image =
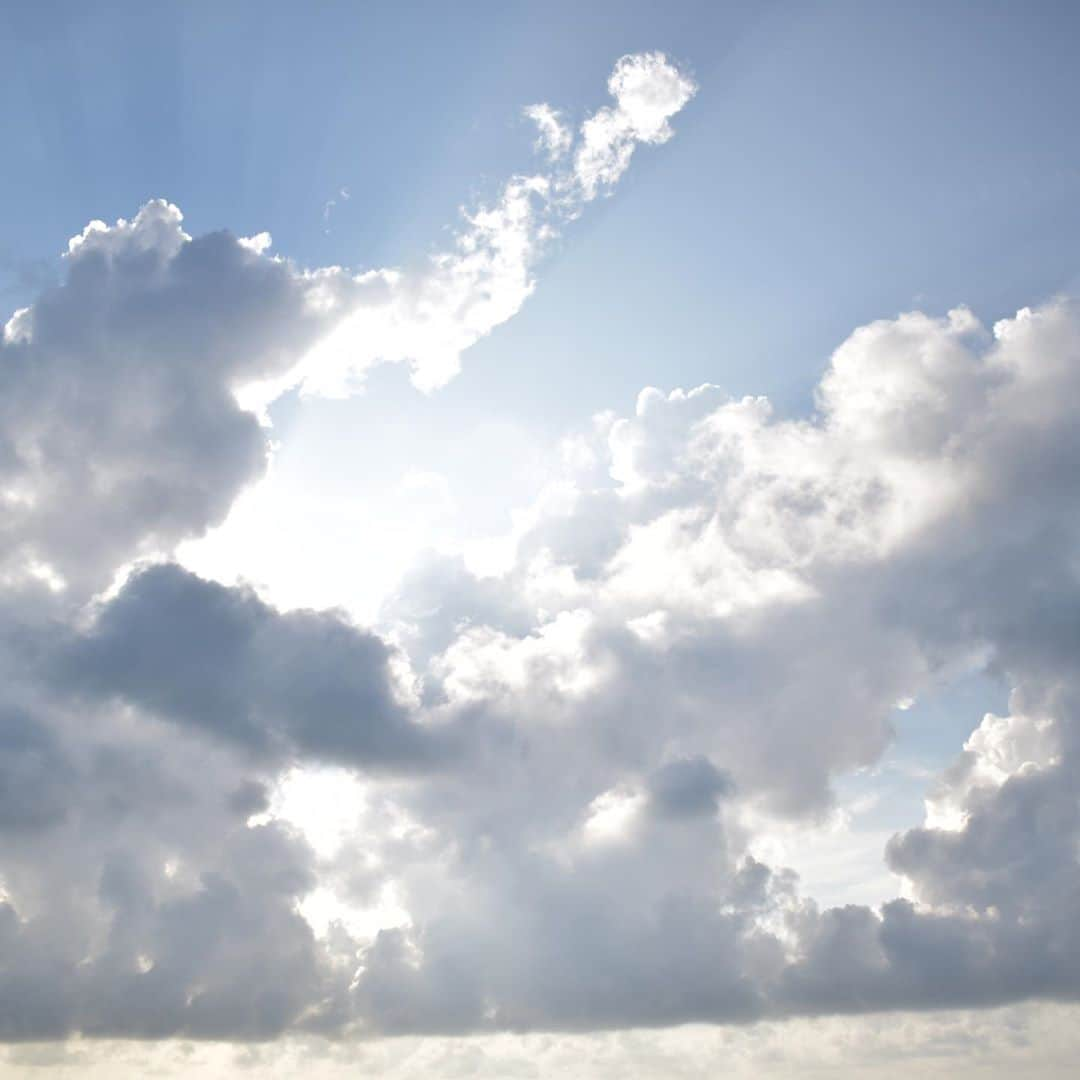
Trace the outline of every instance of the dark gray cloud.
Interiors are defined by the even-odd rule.
[[[417,768],[434,762],[451,750],[448,737],[417,725],[409,709],[398,699],[390,670],[391,651],[379,637],[357,629],[335,612],[294,611],[282,614],[261,601],[252,590],[203,580],[173,564],[153,566],[133,575],[116,597],[103,606],[89,630],[72,641],[51,668],[59,684],[102,700],[133,704],[158,717],[187,725],[231,742],[269,761],[302,757],[373,767]]]
[[[9,709],[0,718],[0,830],[43,827],[61,820],[68,811],[67,791],[70,769],[62,749],[52,734],[17,709]]]
[[[649,778],[648,789],[652,805],[658,814],[680,818],[711,814],[716,811],[719,798],[732,790],[731,780],[704,757],[699,756],[669,762],[657,769]]]

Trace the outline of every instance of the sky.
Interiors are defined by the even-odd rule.
[[[0,1076],[687,1076],[1071,1076],[1080,985],[1080,721],[1076,662],[1080,363],[1080,145],[1075,138],[1080,14],[1069,3],[77,4],[0,4],[0,200],[0,673]]]

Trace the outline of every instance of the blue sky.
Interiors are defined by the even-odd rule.
[[[421,258],[456,220],[457,210],[528,164],[531,127],[519,117],[522,102],[548,100],[581,115],[609,58],[649,47],[665,51],[693,69],[702,87],[667,154],[642,163],[614,200],[579,225],[547,267],[537,294],[520,318],[474,350],[453,406],[477,396],[558,431],[600,409],[628,403],[642,385],[717,382],[735,393],[768,393],[784,408],[801,408],[829,353],[855,324],[917,306],[936,313],[965,302],[989,321],[1076,281],[1070,253],[1080,238],[1080,148],[1071,133],[1080,86],[1073,50],[1078,17],[1073,5],[923,4],[522,4],[103,4],[97,8],[48,2],[5,10],[1,136],[9,149],[0,195],[10,208],[3,241],[7,260],[48,263],[87,219],[129,216],[152,193],[177,202],[193,230],[271,231],[278,249],[309,265],[386,266]],[[333,207],[327,236],[322,209],[345,186],[352,198]]]
[[[844,1075],[1066,1076],[1075,1048],[1079,674],[1075,671],[1080,245],[1080,7],[1065,3],[55,3],[0,9],[1,307],[0,400],[0,867],[0,1038],[30,1042],[0,1053],[0,1072],[189,1069],[229,1078],[246,1063],[283,1077],[310,1053],[315,1074],[705,1076],[726,1053],[735,1076],[798,1076],[806,1063]],[[558,109],[575,149],[547,161],[526,106]],[[112,1052],[63,1048],[70,1034],[138,1040]],[[235,393],[273,384],[262,426]],[[399,1058],[370,1034],[415,1036],[415,1057]],[[588,186],[589,123],[609,176]],[[522,226],[510,177],[535,181]],[[416,386],[462,344],[461,370]],[[862,1013],[900,1010],[897,1030]]]

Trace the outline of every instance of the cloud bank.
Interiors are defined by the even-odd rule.
[[[179,542],[212,526],[266,466],[267,429],[251,409],[287,387],[342,393],[375,362],[408,362],[418,387],[433,389],[455,373],[462,352],[521,308],[548,240],[623,175],[638,144],[664,143],[694,84],[658,53],[621,59],[608,84],[614,103],[586,118],[575,141],[554,109],[533,106],[547,166],[508,182],[493,206],[469,214],[455,247],[412,272],[301,268],[269,253],[269,237],[187,236],[178,209],[159,201],[111,227],[95,222],[70,244],[66,279],[7,322],[0,357],[0,493],[6,508],[0,555],[0,1037],[14,1042],[82,1035],[263,1040],[285,1033],[342,1036],[605,1029],[1078,997],[1077,647],[1080,305],[1062,297],[986,328],[965,308],[939,318],[911,312],[856,329],[829,360],[811,417],[778,420],[764,398],[730,399],[715,387],[642,392],[631,415],[604,414],[566,443],[564,474],[518,516],[503,565],[481,574],[460,559],[432,559],[399,585],[382,637],[335,612],[277,612],[248,589],[205,582],[167,560]],[[884,854],[909,891],[881,907],[819,907],[790,870],[762,856],[760,823],[818,822],[832,809],[836,777],[878,761],[891,740],[894,708],[972,670],[988,670],[1014,686],[1008,716],[971,717],[971,735],[932,793],[926,819],[894,837]],[[342,834],[319,846],[274,801],[294,769],[342,769],[359,791]],[[392,896],[403,917],[313,925],[303,905],[329,893],[343,912],[380,910]]]

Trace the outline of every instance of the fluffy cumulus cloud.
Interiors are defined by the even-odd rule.
[[[482,711],[511,733],[513,752],[493,751],[410,794],[409,811],[431,827],[411,869],[399,855],[397,879],[415,922],[385,935],[369,951],[357,989],[364,1013],[392,1030],[603,1027],[876,1009],[998,1004],[1027,996],[1076,997],[1076,822],[1071,611],[1075,605],[1075,407],[1080,309],[1063,299],[985,329],[966,309],[938,319],[915,313],[860,328],[837,349],[820,384],[815,417],[777,421],[763,399],[730,400],[716,389],[642,393],[633,417],[603,416],[566,458],[574,464],[520,519],[509,564],[466,589],[467,569],[432,566],[401,591],[402,639],[426,658],[425,699],[438,715]],[[822,910],[784,867],[767,865],[757,846],[761,821],[816,820],[829,812],[835,775],[876,761],[889,741],[896,702],[928,693],[971,668],[991,669],[1017,686],[1010,716],[978,718],[961,756],[932,793],[926,823],[894,838],[885,853],[908,893],[876,910],[858,905]],[[445,893],[431,887],[431,862],[447,865]],[[453,619],[433,602],[441,587],[452,600]]]
[[[616,104],[600,109],[582,125],[581,142],[575,156],[574,175],[588,197],[592,197],[599,189],[617,182],[627,168],[637,143],[664,143],[674,133],[668,121],[690,100],[695,91],[695,84],[685,73],[670,65],[662,54],[652,53],[624,57],[617,64],[607,85]]]
[[[469,214],[455,248],[414,272],[309,270],[270,254],[269,237],[187,236],[176,208],[158,201],[111,227],[95,223],[71,243],[65,280],[7,323],[0,358],[0,495],[5,503],[0,564],[0,1037],[16,1042],[83,1035],[231,1039],[594,1030],[1080,997],[1077,622],[1080,306],[1061,298],[987,328],[963,308],[939,319],[914,312],[856,329],[828,361],[812,417],[778,420],[764,398],[731,399],[715,388],[642,392],[631,415],[604,414],[565,443],[562,470],[498,546],[500,561],[435,557],[400,582],[377,635],[337,612],[277,611],[249,589],[209,583],[167,561],[177,543],[210,527],[266,466],[267,427],[252,410],[286,386],[341,393],[374,362],[406,361],[424,389],[450,378],[464,349],[519,309],[548,237],[619,179],[638,143],[663,143],[694,84],[660,54],[623,58],[608,83],[615,103],[587,117],[575,142],[554,109],[534,106],[546,169],[511,180],[493,205]],[[928,795],[926,819],[892,838],[884,854],[906,893],[880,907],[821,907],[765,850],[763,828],[825,821],[839,774],[876,763],[890,742],[895,706],[978,668],[1014,686],[1008,716],[970,717],[971,736]],[[301,777],[334,796],[320,826],[289,794]]]
[[[490,204],[468,211],[453,247],[408,272],[391,268],[357,273],[336,267],[307,270],[272,254],[269,234],[244,238],[221,232],[193,238],[184,231],[180,210],[163,200],[149,202],[131,221],[93,222],[69,243],[65,279],[7,321],[0,339],[0,495],[5,515],[0,537],[0,577],[14,583],[33,576],[83,597],[101,588],[118,566],[135,557],[159,554],[222,520],[237,494],[265,469],[267,444],[255,414],[286,388],[299,384],[310,393],[346,394],[373,364],[407,362],[418,386],[433,390],[457,373],[461,352],[517,312],[533,289],[533,271],[548,242],[597,192],[581,171],[552,161],[546,170],[511,178]],[[652,55],[619,64],[645,63],[632,100],[646,98],[649,81],[684,85],[681,97],[664,96],[665,117],[685,104],[692,87],[662,56]],[[626,156],[637,142],[658,142],[656,123],[619,121],[618,153]],[[549,106],[535,106],[547,146],[558,149],[569,136]],[[590,127],[607,109],[584,121],[582,147],[591,145]],[[623,116],[623,76],[610,84]]]
[[[193,239],[183,232],[179,210],[163,201],[148,203],[135,218],[109,228],[96,221],[70,243],[66,280],[7,322],[0,354],[3,405],[0,463],[4,519],[0,566],[9,581],[35,575],[59,586],[71,583],[80,593],[101,587],[120,563],[141,552],[163,549],[221,519],[241,487],[262,472],[265,441],[255,417],[237,407],[232,388],[245,379],[290,367],[312,341],[318,324],[289,265],[265,258],[224,232]]]

